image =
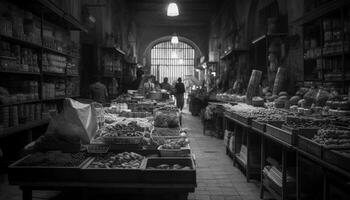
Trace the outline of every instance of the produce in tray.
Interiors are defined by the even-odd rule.
[[[160,111],[173,112],[177,112],[180,110],[175,106],[163,106],[165,107],[157,108],[156,111]]]
[[[179,118],[177,114],[175,113],[166,113],[158,112],[155,114],[154,125],[155,127],[170,128],[174,128],[179,126]]]
[[[179,136],[180,134],[180,130],[176,128],[175,129],[173,128],[155,128],[152,132],[152,136]]]
[[[119,169],[138,169],[140,166],[144,157],[136,153],[132,152],[124,152],[117,154],[113,153],[103,154],[99,156],[95,157],[95,158],[88,167],[89,168],[98,168]]]
[[[88,156],[88,154],[83,152],[75,153],[63,153],[59,151],[52,151],[48,152],[44,152],[46,153],[39,152],[32,154],[21,162],[18,164],[21,166],[47,166],[66,167],[70,167],[79,166]]]
[[[170,170],[189,170],[192,168],[188,166],[182,166],[178,164],[170,165],[166,164],[162,164],[160,165],[159,165],[155,167],[147,167],[147,169],[155,169]]]
[[[350,132],[349,130],[331,129],[322,129],[317,132],[317,134],[311,139],[314,141],[320,144],[326,145],[327,146],[346,147],[350,147]]]
[[[104,117],[105,119],[105,120],[104,122],[108,124],[111,124],[117,121],[118,119],[118,115],[109,113],[105,113]]]
[[[326,118],[321,119],[302,117],[287,117],[284,125],[294,129],[301,128],[325,128],[329,127],[332,123],[332,121]]]
[[[141,127],[137,125],[137,122],[131,122],[126,125],[127,124],[114,124],[108,125],[98,130],[100,138],[101,137],[138,137],[143,136],[143,134],[144,128]]]
[[[189,142],[188,138],[181,138],[179,139],[169,139],[164,141],[164,144],[161,145],[161,149],[181,149],[181,147],[184,147],[188,145],[189,143]]]
[[[281,121],[285,120],[286,116],[291,115],[292,115],[292,113],[286,110],[282,109],[277,109],[273,107],[269,104],[266,104],[267,108],[258,107],[254,107],[246,104],[238,104],[238,105],[230,107],[230,111],[238,114],[246,118],[251,118],[256,119],[256,120],[265,122],[270,121]]]

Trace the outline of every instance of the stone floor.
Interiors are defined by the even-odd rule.
[[[197,166],[197,183],[198,185],[195,192],[189,194],[188,199],[193,200],[255,200],[259,199],[259,187],[257,182],[247,183],[245,177],[242,172],[233,166],[232,161],[225,153],[225,147],[223,141],[209,136],[204,136],[202,133],[202,125],[198,117],[193,117],[190,113],[186,112],[183,115],[183,126],[188,129],[188,133],[190,133],[191,147],[195,155]],[[7,179],[6,174],[0,174],[0,200],[19,200],[22,198],[22,194],[17,186],[9,186],[7,183]],[[35,191],[33,194],[33,199],[39,200],[46,199],[71,199],[72,196],[63,195],[56,192],[51,192]],[[121,200],[126,198],[117,198]],[[145,198],[137,198],[141,200]],[[156,200],[160,198],[152,198]]]
[[[189,195],[190,200],[196,199],[201,200],[255,200],[259,199],[259,187],[257,182],[251,181],[253,183],[247,183],[245,177],[241,171],[233,166],[232,160],[227,156],[223,140],[208,136],[204,136],[202,132],[202,125],[198,117],[193,117],[190,113],[185,113],[183,118],[184,126],[189,130],[191,141],[191,147],[195,155],[197,166],[197,181],[198,185],[195,192]]]

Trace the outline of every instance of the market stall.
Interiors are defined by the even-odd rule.
[[[135,96],[121,97],[108,107],[101,107],[81,103],[67,99],[65,113],[77,114],[77,123],[82,125],[85,139],[89,140],[81,145],[77,143],[68,145],[56,138],[63,137],[62,134],[71,134],[55,132],[50,135],[46,134],[32,146],[32,153],[28,155],[9,166],[9,184],[19,185],[23,191],[23,199],[32,199],[32,190],[71,190],[86,191],[90,188],[101,189],[106,188],[116,190],[134,192],[145,194],[157,191],[160,195],[171,194],[178,199],[187,199],[188,192],[193,192],[196,186],[196,166],[194,156],[191,151],[190,144],[186,131],[182,130],[180,123],[181,117],[179,110],[170,102],[159,104],[155,101],[145,100]],[[62,142],[61,148],[51,149],[45,148],[54,145],[50,142],[58,141]],[[76,133],[76,131],[67,129],[68,132]],[[130,103],[131,99],[137,102]],[[73,146],[78,148],[67,148]]]
[[[251,91],[250,96],[234,94],[217,94],[215,100],[222,103],[210,103],[205,110],[214,125],[220,118],[216,115],[221,112],[219,108],[224,109],[224,119],[221,123],[225,130],[224,139],[227,154],[233,159],[233,163],[245,173],[247,181],[253,178],[262,182],[260,197],[263,198],[266,190],[276,199],[287,199],[304,196],[311,196],[316,190],[323,190],[325,194],[319,194],[317,198],[327,198],[331,195],[339,195],[341,199],[350,196],[344,183],[350,180],[348,163],[350,158],[348,154],[350,147],[349,110],[350,110],[348,97],[323,88],[316,89],[312,87],[301,87],[294,96],[280,90],[273,95],[267,90],[259,93],[256,86],[250,86]],[[257,79],[253,71],[251,80]],[[219,130],[217,126],[213,126],[215,130]],[[340,176],[344,178],[335,178]],[[314,179],[315,176],[320,178]]]

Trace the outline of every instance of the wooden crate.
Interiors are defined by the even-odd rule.
[[[290,132],[281,128],[279,128],[273,125],[267,124],[266,127],[266,134],[268,134],[278,139],[291,145],[294,145],[296,140],[297,131]]]
[[[72,167],[40,166],[24,166],[20,165],[22,161],[29,158],[32,155],[28,155],[12,164],[8,167],[8,177],[10,184],[16,184],[16,182],[39,181],[80,181],[81,173],[81,168],[92,159],[90,157],[86,158],[79,166]]]
[[[298,148],[319,158],[322,158],[323,154],[322,156],[323,149],[322,151],[322,145],[312,141],[312,137],[316,134],[314,133],[299,133],[297,139],[297,144]]]
[[[345,155],[339,152],[343,149],[334,150],[328,149],[324,149],[323,156],[324,161],[329,162],[329,163],[334,165],[338,167],[348,171],[349,173],[350,171],[350,155],[348,156]]]
[[[252,123],[253,118],[245,117],[241,115],[236,113],[232,113],[232,117],[236,120],[240,122],[245,125],[250,126]]]
[[[196,168],[194,162],[192,158],[149,158],[144,162],[143,169],[143,179],[142,181],[146,183],[175,183],[173,184],[180,183],[192,184],[196,185]],[[146,169],[149,167],[155,167],[162,164],[166,164],[171,165],[178,164],[182,166],[187,166],[191,168],[190,170],[175,170],[153,169]]]
[[[136,169],[119,169],[97,168],[89,168],[90,164],[94,161],[95,158],[93,158],[83,166],[81,172],[81,176],[80,181],[93,182],[107,182],[111,183],[115,182],[116,183],[140,183],[142,179],[142,172],[140,168]]]

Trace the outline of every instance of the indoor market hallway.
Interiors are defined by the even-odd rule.
[[[190,136],[190,142],[191,148],[195,156],[197,167],[197,187],[195,193],[190,193],[188,199],[192,200],[196,199],[201,200],[259,200],[259,185],[251,179],[251,183],[247,183],[244,175],[240,170],[233,166],[233,161],[227,156],[223,141],[214,137],[203,135],[203,127],[200,118],[193,116],[187,110],[183,114],[183,127],[187,129]]]

